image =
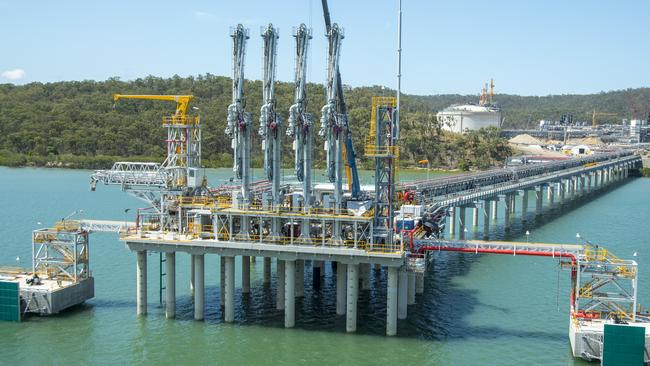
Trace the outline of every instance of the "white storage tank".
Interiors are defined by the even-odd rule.
[[[487,127],[495,127],[499,128],[501,124],[501,112],[498,107],[485,105],[486,106],[468,104],[466,105],[453,105],[437,113],[437,119],[443,129],[449,131],[457,133],[463,133],[469,130],[476,130]]]

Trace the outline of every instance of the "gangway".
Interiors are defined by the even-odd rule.
[[[83,219],[78,221],[81,229],[90,233],[96,232],[100,232],[117,233],[123,232],[129,229],[135,229],[137,225],[136,222],[126,221],[100,220],[95,220]]]
[[[493,254],[517,256],[533,256],[555,258],[559,260],[563,268],[569,268],[571,272],[570,313],[570,341],[574,357],[580,357],[590,360],[603,359],[604,329],[605,324],[621,324],[639,326],[650,329],[650,315],[639,311],[637,301],[638,266],[636,261],[619,259],[604,247],[587,242],[583,244],[556,244],[500,241],[419,239],[409,235],[411,252],[423,256],[443,251],[482,254]],[[646,330],[645,347],[645,360],[648,361],[650,352],[650,334]]]

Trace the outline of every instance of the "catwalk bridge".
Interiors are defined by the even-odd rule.
[[[483,237],[488,238],[491,222],[497,219],[499,203],[504,207],[504,229],[509,230],[518,198],[521,204],[521,219],[525,221],[530,199],[535,199],[535,214],[542,214],[544,207],[552,208],[559,207],[571,200],[586,198],[591,194],[627,178],[631,170],[638,169],[641,165],[641,157],[628,151],[622,151],[569,159],[547,163],[526,165],[437,179],[404,183],[397,187],[402,198],[407,201],[413,201],[425,206],[424,211],[432,215],[438,228],[448,226],[450,237],[464,238],[468,225],[465,217],[467,207],[473,210],[471,225],[476,227],[482,210],[483,222]]]

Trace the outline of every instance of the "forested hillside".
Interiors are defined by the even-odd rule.
[[[205,167],[231,166],[232,162],[230,142],[224,132],[227,107],[231,99],[231,82],[229,78],[207,74],[184,78],[176,76],[166,79],[152,76],[127,82],[114,79],[103,81],[77,81],[50,83],[33,83],[22,86],[0,83],[0,164],[16,166],[29,165],[58,165],[89,168],[109,167],[115,159],[163,161],[165,132],[160,123],[161,117],[173,113],[174,105],[166,102],[120,101],[115,107],[112,98],[113,93],[136,94],[193,94],[203,126],[203,157]],[[443,133],[436,122],[435,112],[453,103],[477,100],[474,96],[445,95],[435,96],[405,96],[402,101],[401,165],[416,165],[418,160],[429,159],[433,168],[485,168],[498,163],[512,152],[496,130],[486,130],[460,136]],[[494,98],[503,106],[507,124],[512,125],[572,113],[578,118],[594,109],[630,115],[635,108],[646,113],[650,89],[632,90],[581,96],[526,97],[498,95]],[[363,158],[363,144],[369,121],[371,96],[392,95],[392,91],[376,87],[346,88],[349,117],[356,149],[362,165],[370,167],[371,160]],[[246,109],[253,114],[254,128],[256,133],[261,103],[261,81],[249,81],[246,85]],[[308,109],[318,120],[325,97],[322,85],[310,84],[308,88]],[[293,84],[280,82],[276,87],[279,111],[287,111],[293,100]],[[254,132],[254,165],[260,166],[262,159],[259,136]],[[292,165],[291,142],[287,137],[285,141],[284,166]],[[322,163],[322,140],[316,135],[316,162]]]

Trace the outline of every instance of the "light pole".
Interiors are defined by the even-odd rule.
[[[525,232],[526,238],[526,242],[529,243],[529,237],[530,233],[528,230]]]

